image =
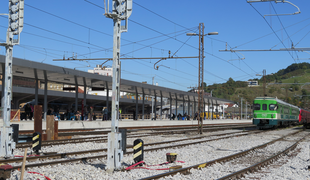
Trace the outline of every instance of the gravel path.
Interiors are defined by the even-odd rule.
[[[256,134],[231,138],[177,148],[166,149],[144,153],[144,161],[149,165],[153,165],[162,163],[166,161],[166,153],[178,153],[177,160],[181,161],[185,161],[185,163],[175,163],[164,166],[160,166],[161,169],[175,165],[180,165],[186,167],[200,163],[209,161],[236,153],[270,141],[295,131],[292,129],[285,129],[283,130],[270,131],[262,134]],[[165,172],[168,171],[159,171],[153,170],[137,169],[125,172],[115,172],[111,174],[106,173],[105,168],[106,159],[98,159],[84,163],[61,164],[49,167],[47,166],[38,168],[38,167],[28,169],[26,170],[40,173],[52,179],[63,180],[68,180],[109,179],[129,179],[138,179],[149,176]],[[46,147],[43,151],[51,151],[64,152],[81,151],[89,149],[93,149],[106,148],[106,143],[99,143],[89,142],[87,143],[81,143],[65,145],[59,145],[50,147]],[[185,135],[163,136],[150,136],[143,138],[144,143],[149,143],[174,140],[198,136],[194,134],[183,134]],[[301,153],[300,153],[303,161],[307,161],[309,158],[309,143],[304,145],[300,145]],[[133,154],[129,154],[124,156],[123,160],[124,164],[131,165],[133,162]],[[46,179],[42,176],[33,174],[25,173],[24,179]],[[222,177],[220,169],[224,168],[219,164],[217,164],[209,171],[220,174],[216,177]],[[20,171],[13,171],[10,180],[14,180],[20,177]],[[235,130],[227,130],[227,131],[208,133],[206,134],[218,134],[232,132],[238,132]],[[189,179],[212,179],[212,177],[207,177],[204,172],[201,177],[191,178]],[[309,178],[309,173],[301,173],[299,179],[305,179]],[[128,138],[126,143],[131,144],[137,138]],[[23,152],[19,148],[13,154],[23,155]],[[190,176],[179,177],[186,180]],[[280,148],[280,145],[276,146],[272,147],[275,149]],[[305,162],[301,165],[303,166],[310,162]],[[295,162],[294,159],[288,162]],[[267,179],[273,176],[266,176]],[[290,171],[295,171],[292,167]],[[273,173],[270,169],[270,174],[274,174]],[[306,154],[308,158],[304,158]],[[300,161],[296,160],[296,164]],[[175,177],[174,179],[179,179]]]

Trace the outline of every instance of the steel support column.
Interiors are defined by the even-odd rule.
[[[4,95],[4,91],[5,85],[4,87],[5,81],[5,63],[3,63],[1,64],[2,68],[2,96],[1,96],[3,99]],[[5,104],[1,104],[3,108],[4,105]]]
[[[142,103],[142,120],[144,120],[144,115],[145,101],[145,95],[144,88],[142,88],[142,98],[143,96]]]
[[[225,104],[222,104],[222,110],[223,118],[222,118],[223,120],[225,116],[224,105]]]
[[[169,96],[170,106],[169,115],[170,113],[170,120],[172,120],[172,99],[171,92],[169,92]]]
[[[184,116],[185,112],[185,98],[183,94],[183,104],[182,113],[183,111],[182,116]]]
[[[86,115],[87,111],[84,110],[87,110],[87,106],[85,105],[87,105],[86,98],[87,100],[86,95],[87,87],[86,83],[86,79],[87,78],[83,77],[83,82],[84,90],[83,97],[84,95],[83,99],[84,97],[83,104],[84,109],[82,111],[84,112],[83,116],[82,114],[83,118],[87,120],[88,118],[87,113]],[[84,114],[85,114],[86,117],[84,117]]]
[[[188,94],[188,114],[189,118],[191,113],[190,112],[190,98]]]
[[[194,112],[194,116],[195,118],[196,110],[196,101],[195,96],[193,96],[194,102],[194,110],[193,114]],[[197,121],[198,120],[199,114],[197,117]]]
[[[211,111],[211,118],[213,121],[213,110],[214,108],[213,99],[211,99],[212,108]]]
[[[219,116],[219,109],[218,111],[219,107],[218,109],[219,105],[217,101],[216,99],[216,108],[217,112],[216,110],[217,113],[216,118],[218,114]]]
[[[38,81],[37,69],[34,69],[35,83],[35,105],[38,105],[38,90],[39,86],[38,83],[39,79]]]
[[[77,76],[74,76],[75,86],[75,112],[79,111],[78,110],[78,87]]]
[[[11,45],[13,42],[13,36],[12,32],[8,32],[9,37],[7,37],[7,42],[6,49],[5,70],[3,74],[6,74],[4,84],[2,84],[2,88],[4,85],[4,91],[2,101],[2,111],[3,125],[1,129],[1,139],[0,144],[1,142],[0,151],[0,157],[8,158],[9,157],[14,157],[13,152],[15,148],[15,143],[12,139],[12,135],[13,131],[11,126],[10,128],[11,111],[11,107],[12,93],[13,95],[12,88],[12,81],[13,77],[12,70],[12,66],[13,62],[12,58],[13,49],[13,45]]]
[[[158,119],[156,118],[157,114],[156,112],[157,106],[157,101],[156,90],[154,90],[154,94],[155,98],[154,103],[155,101],[154,110],[154,115],[155,113],[154,120]]]
[[[203,108],[204,118],[205,116],[205,111],[206,105],[204,97],[203,100]],[[205,119],[207,119],[206,117]]]
[[[109,112],[110,112],[109,103],[109,90],[108,83],[106,80],[105,85],[106,83],[106,107],[108,111]]]
[[[207,110],[208,114],[208,118],[206,119],[210,119],[210,99],[208,97],[208,112]]]
[[[135,119],[133,120],[138,120],[138,111],[139,113],[138,104],[138,91],[136,86],[135,86],[136,100],[136,107],[135,112],[136,110],[135,116],[137,117],[132,117]]]
[[[203,106],[203,101],[204,91],[203,87],[204,69],[204,25],[205,24],[201,23],[199,25],[199,69],[198,78],[199,76],[198,85],[198,104],[199,114],[204,113]],[[201,134],[202,134],[203,130],[203,121],[201,116],[198,117],[200,117],[198,123],[198,133]]]
[[[177,112],[178,102],[177,93],[175,93],[175,98],[176,96],[175,102],[176,100],[176,107],[175,112],[176,118],[178,116]]]
[[[44,72],[44,121],[46,121],[47,109],[47,105],[48,107],[47,102],[47,91],[48,87],[47,85],[48,81],[47,77],[47,73],[44,69],[43,74]]]
[[[162,120],[162,114],[163,104],[163,100],[162,91],[160,91],[160,94],[161,98],[160,96],[161,101],[161,105],[160,116],[160,120]]]

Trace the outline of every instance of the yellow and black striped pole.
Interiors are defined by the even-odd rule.
[[[134,148],[133,146],[134,154],[134,162],[137,163],[141,161],[143,161],[144,150],[143,149],[144,144],[142,140],[140,139],[136,139],[134,142]]]
[[[37,154],[39,154],[39,150],[41,150],[41,141],[42,137],[40,133],[38,132],[34,132],[36,133],[33,133],[32,143],[32,147],[33,151]]]

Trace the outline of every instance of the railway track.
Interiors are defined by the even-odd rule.
[[[282,151],[281,151],[276,154],[261,160],[258,162],[254,164],[249,167],[247,167],[236,172],[230,174],[219,179],[220,180],[239,179],[243,177],[247,174],[253,173],[259,171],[260,169],[273,163],[277,160],[283,156],[284,156],[289,152],[294,150],[300,142],[305,140],[306,137],[308,137],[308,135],[301,138],[296,142],[287,148]]]
[[[87,133],[96,134],[106,134],[112,131],[108,128],[91,128],[89,129],[59,129],[58,132],[59,132],[59,136],[65,136],[84,135],[90,135]],[[120,129],[123,128],[128,130],[128,132],[140,131],[147,130],[173,130],[177,129],[194,128],[192,129],[198,128],[196,124],[192,125],[179,125],[155,126],[151,126],[131,127],[120,127]],[[248,126],[246,125],[256,127],[251,123],[228,123],[224,125],[222,124],[204,124],[203,128],[204,127],[208,127],[213,126],[211,127],[231,126],[239,126],[241,125]],[[32,135],[33,131],[34,130],[20,130],[18,135]]]
[[[131,131],[127,132],[128,134],[128,138],[135,137],[140,137],[138,138],[155,135],[174,134],[181,134],[193,132],[197,131],[196,127],[184,128],[177,127],[175,128],[170,128],[163,130],[162,128],[158,129],[145,129],[143,130],[147,132]],[[99,136],[93,137],[87,137],[68,139],[55,140],[43,141],[41,146],[45,146],[58,145],[74,143],[95,142],[103,142],[107,141],[107,134],[106,136],[104,132],[104,135],[97,137]],[[229,126],[214,126],[206,128],[203,129],[204,132],[211,132],[224,130],[231,129],[236,129],[251,128],[256,126],[248,125],[231,125]],[[22,142],[24,143],[19,143],[15,146],[18,148],[27,148],[32,146],[32,142]],[[89,132],[81,132],[84,134],[89,135]],[[136,134],[131,134],[131,133],[135,133]],[[151,131],[153,132],[148,132]],[[67,136],[69,135],[64,135]]]
[[[228,166],[236,165],[234,166],[240,166],[240,162],[242,163],[246,161],[249,157],[253,158],[260,159],[259,162],[255,163],[255,164],[245,168],[236,172],[220,178],[221,179],[237,179],[243,177],[246,173],[250,173],[256,171],[262,167],[267,165],[273,162],[278,158],[289,151],[295,148],[299,142],[309,135],[307,135],[298,139],[297,142],[291,143],[292,145],[280,152],[278,152],[274,155],[271,155],[267,157],[261,157],[258,155],[262,155],[262,149],[265,149],[277,142],[282,141],[286,138],[290,136],[296,135],[302,131],[298,131],[290,134],[258,146],[252,148],[248,150],[224,157],[207,162],[194,165],[169,172],[164,173],[143,178],[141,179],[146,180],[157,179],[169,176],[170,177],[179,173],[185,175],[190,175],[192,171],[194,173],[199,173],[199,171],[202,171],[201,174],[209,174],[203,170],[215,165],[215,164],[224,164]],[[194,171],[193,169],[202,169],[198,171]],[[177,178],[183,179],[182,175],[181,177],[172,177]],[[222,165],[221,168],[227,170],[223,166],[225,165]],[[232,169],[234,168],[229,168]]]
[[[64,153],[51,153],[41,156],[37,156],[27,157],[28,164],[26,164],[26,168],[39,166],[43,166],[56,164],[63,163],[68,163],[80,161],[84,162],[88,160],[106,158],[106,154],[95,155],[91,156],[76,157],[77,155],[93,153],[99,153],[106,152],[108,149],[97,149],[93,150],[83,151]],[[187,138],[176,140],[169,141],[144,144],[145,147],[152,146],[161,145],[158,147],[144,148],[144,152],[150,151],[154,151],[166,148],[172,148],[186,146],[196,144],[224,139],[230,138],[238,136],[245,136],[250,134],[265,133],[261,131],[257,130],[250,131],[241,133],[240,132],[228,133],[214,135],[198,137]],[[0,160],[0,164],[3,163],[21,163],[23,159],[22,157],[20,158],[16,158],[10,159]],[[127,146],[127,149],[130,149],[126,154],[134,153],[131,149],[134,146]],[[180,144],[176,144],[170,145],[169,144],[177,142],[181,142],[184,141],[191,141],[184,143]],[[21,168],[21,165],[14,165],[12,169],[17,169]],[[29,164],[29,162],[33,161],[37,162],[39,160],[44,162],[39,163],[35,163]],[[215,138],[209,139],[202,139],[205,138],[210,138],[214,136],[224,136],[222,137]],[[53,159],[53,161],[49,161],[49,159]],[[61,159],[63,160],[54,160],[56,159]],[[74,156],[71,159],[70,156]],[[68,159],[63,159],[64,158],[70,158]],[[167,143],[168,145],[163,145]]]

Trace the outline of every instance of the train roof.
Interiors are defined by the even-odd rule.
[[[255,100],[274,100],[278,102],[279,103],[290,106],[291,107],[298,108],[298,109],[300,108],[296,106],[288,103],[277,98],[278,97],[273,98],[275,97],[256,97]]]

